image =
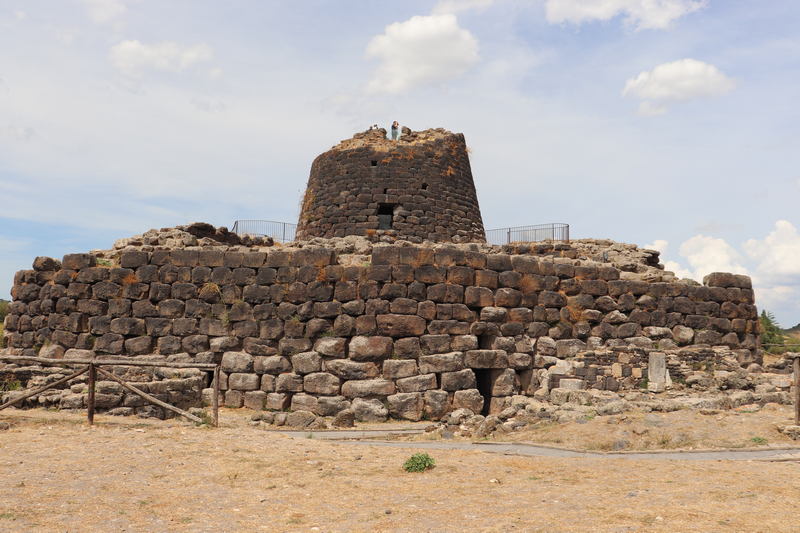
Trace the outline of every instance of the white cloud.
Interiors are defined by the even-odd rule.
[[[552,23],[562,23],[566,22],[577,24],[598,20],[606,21],[620,15],[625,16],[625,23],[634,26],[638,29],[663,29],[669,27],[674,20],[703,8],[708,3],[704,0],[547,0],[545,8],[547,20]]]
[[[746,254],[757,263],[756,269],[759,277],[765,281],[778,282],[793,281],[794,284],[800,284],[800,234],[793,224],[785,220],[778,220],[773,230],[763,240],[751,239],[744,243],[743,248]]]
[[[172,72],[179,72],[190,68],[200,63],[210,61],[213,57],[213,50],[207,44],[200,44],[188,46],[172,42],[163,42],[150,45],[144,44],[137,40],[127,40],[119,43],[111,48],[110,57],[112,64],[124,74],[132,76],[140,75],[142,71],[149,69]]]
[[[661,253],[661,254],[665,254],[668,248],[669,243],[665,240],[661,239],[657,239],[651,243],[643,245],[643,248],[648,249],[655,250]]]
[[[697,98],[717,96],[727,93],[735,87],[735,82],[713,65],[693,59],[687,58],[659,65],[649,71],[644,71],[634,78],[628,79],[621,94],[642,99],[638,113],[648,116],[666,113],[666,103],[685,101]]]
[[[101,24],[110,22],[124,15],[127,9],[123,1],[117,0],[82,0],[88,15],[93,22]]]
[[[461,75],[478,61],[478,43],[470,32],[460,27],[455,16],[451,14],[439,14],[428,16],[415,16],[403,22],[393,23],[386,27],[384,33],[373,38],[368,45],[366,52],[368,57],[377,59],[381,62],[367,88],[370,93],[398,93],[406,91],[417,86],[444,82]]]
[[[434,8],[432,12],[435,14],[454,13],[473,9],[477,9],[481,10],[490,7],[494,2],[494,0],[440,0]]]
[[[743,274],[748,274],[747,269],[740,263],[741,255],[723,239],[706,236],[701,234],[693,237],[682,243],[679,249],[679,254],[686,259],[694,273],[694,278],[700,280],[704,276],[712,272],[729,272]]]

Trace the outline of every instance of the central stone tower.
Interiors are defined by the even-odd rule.
[[[300,214],[296,238],[302,240],[318,237],[366,236],[372,238],[385,236],[417,242],[485,242],[485,234],[474,185],[464,136],[440,128],[414,132],[404,128],[404,134],[397,140],[388,140],[384,129],[374,129],[354,135],[316,158],[313,163]]]

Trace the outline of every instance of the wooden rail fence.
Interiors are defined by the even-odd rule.
[[[0,356],[0,362],[15,363],[34,363],[46,366],[80,366],[84,367],[71,374],[54,382],[25,393],[0,405],[1,410],[23,401],[31,397],[36,396],[49,389],[55,388],[88,372],[87,418],[90,425],[94,423],[95,403],[95,390],[98,373],[102,376],[117,383],[130,392],[136,394],[151,403],[180,415],[198,424],[205,423],[202,419],[186,411],[158,399],[121,379],[102,367],[115,366],[180,368],[191,368],[213,371],[213,397],[212,401],[213,425],[218,428],[219,422],[219,389],[220,366],[216,364],[172,362],[163,361],[115,359],[53,359],[37,357],[15,356]]]

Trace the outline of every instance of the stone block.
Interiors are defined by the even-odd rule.
[[[395,384],[391,381],[380,379],[370,379],[368,380],[356,380],[346,381],[342,386],[341,390],[343,395],[348,398],[379,397],[384,397],[396,393]]]
[[[423,398],[421,393],[400,393],[388,396],[387,401],[389,414],[394,418],[416,421],[421,420],[423,413],[424,403]]]
[[[228,375],[228,388],[233,390],[250,391],[255,391],[260,389],[261,382],[259,374],[245,373],[235,372]]]
[[[357,398],[352,401],[351,408],[355,419],[361,422],[383,422],[387,420],[388,416],[388,410],[382,402],[376,399],[367,399]]]
[[[424,408],[423,412],[425,417],[430,420],[439,420],[447,414],[450,410],[450,399],[449,395],[446,391],[438,390],[428,390],[423,393]]]
[[[321,364],[322,360],[320,356],[317,352],[312,351],[308,352],[304,352],[291,356],[291,362],[294,372],[298,374],[309,374],[315,372],[319,372],[321,369]]]
[[[412,376],[417,374],[417,364],[416,360],[412,359],[403,360],[399,359],[388,359],[383,362],[382,369],[382,373],[384,378],[393,380]]]
[[[392,338],[381,336],[356,336],[351,339],[349,345],[349,357],[355,361],[368,361],[379,360],[391,356],[393,352],[393,343]]]
[[[318,399],[314,396],[304,393],[297,393],[292,396],[290,407],[291,411],[306,411],[316,413],[318,409]]]
[[[453,391],[476,388],[476,378],[474,372],[470,369],[464,369],[464,370],[453,372],[446,372],[441,374],[441,389],[448,391]]]
[[[244,393],[243,403],[244,407],[249,409],[256,410],[263,410],[265,405],[267,393],[263,391],[258,390],[256,391],[249,391]]]
[[[345,352],[347,340],[341,337],[324,337],[317,340],[314,345],[314,351],[315,351],[324,356],[338,358],[343,358],[347,354]]]
[[[469,368],[487,369],[496,368],[494,369],[508,368],[508,356],[506,351],[502,350],[468,350],[465,356],[465,366]]]
[[[324,370],[333,374],[341,379],[350,380],[370,379],[378,377],[380,373],[377,364],[370,362],[358,362],[347,359],[324,360]]]
[[[305,375],[303,379],[303,390],[309,393],[321,395],[335,395],[339,394],[340,388],[340,380],[337,376],[324,372],[316,372]]]
[[[224,353],[221,362],[221,370],[229,373],[234,372],[246,373],[253,371],[254,362],[254,358],[249,354],[242,352],[235,352],[232,351]]]
[[[465,368],[464,361],[464,354],[461,352],[448,352],[450,353],[423,355],[419,358],[419,370],[421,374],[448,372],[452,372],[461,370]]]
[[[291,395],[284,393],[268,393],[266,399],[265,408],[269,410],[275,410],[282,411],[288,409],[290,405],[291,399]]]
[[[224,395],[224,407],[233,408],[239,408],[243,406],[244,398],[244,394],[242,391],[234,390],[227,390]]]
[[[452,409],[458,409],[463,408],[468,409],[474,413],[481,413],[484,405],[484,398],[477,389],[464,390],[456,391],[453,396]]]
[[[426,322],[423,318],[416,315],[386,314],[384,315],[377,315],[376,319],[378,334],[392,337],[404,337],[419,336],[425,333]]]
[[[398,379],[396,383],[397,390],[401,392],[420,392],[435,389],[438,387],[436,375],[432,373],[427,374]]]
[[[284,373],[277,376],[275,386],[276,392],[299,392],[303,391],[303,376],[291,373]]]

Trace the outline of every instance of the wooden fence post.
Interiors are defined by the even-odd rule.
[[[93,425],[95,409],[95,399],[96,377],[96,368],[94,364],[89,364],[88,369],[88,385],[87,408],[87,416],[89,425]]]
[[[31,391],[8,401],[0,406],[0,410],[4,409],[10,406],[21,402],[26,399],[37,395],[45,391],[56,387],[80,376],[88,371],[88,367],[79,370],[70,375],[60,379],[57,381]]]

